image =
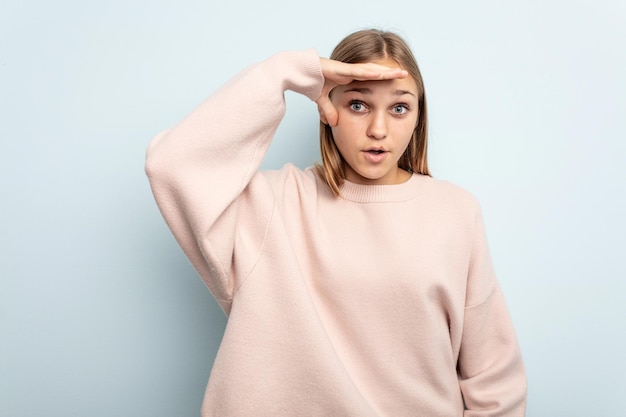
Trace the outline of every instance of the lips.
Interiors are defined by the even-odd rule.
[[[366,152],[376,154],[380,154],[386,152],[388,152],[382,147],[371,147],[364,150],[364,152]]]
[[[372,163],[379,163],[383,161],[386,157],[388,152],[384,148],[378,147],[374,147],[376,148],[369,148],[364,150],[363,152],[365,156],[365,159]]]

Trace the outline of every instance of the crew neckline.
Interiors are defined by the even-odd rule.
[[[416,197],[419,190],[418,184],[424,175],[413,173],[409,179],[403,183],[390,185],[369,185],[359,184],[344,180],[343,184],[339,187],[340,197],[346,200],[359,203],[369,203],[392,202],[406,201]]]

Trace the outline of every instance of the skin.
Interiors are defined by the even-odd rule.
[[[408,145],[418,120],[417,86],[412,77],[408,77],[406,71],[400,70],[396,62],[388,60],[377,61],[366,64],[348,64],[331,61],[329,66],[322,59],[322,70],[330,88],[326,91],[326,82],[321,99],[317,99],[321,120],[325,123],[330,124],[337,147],[346,163],[345,170],[346,180],[360,184],[380,185],[399,184],[409,179],[410,174],[398,167],[398,161]]]

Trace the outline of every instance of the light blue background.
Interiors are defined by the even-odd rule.
[[[625,169],[626,147],[626,7],[624,1],[436,1],[426,2],[321,1],[308,3],[269,1],[222,2],[182,0],[84,2],[76,0],[52,1],[3,1],[0,18],[0,417],[88,417],[196,416],[226,320],[168,232],[153,201],[143,170],[144,151],[153,134],[174,124],[228,78],[247,65],[280,50],[314,47],[325,57],[344,35],[363,26],[398,30],[411,42],[425,78],[431,122],[430,165],[435,176],[458,183],[473,192],[482,202],[495,263],[520,338],[530,381],[528,417],[626,417],[626,272]],[[290,93],[287,116],[263,166],[276,168],[291,160],[304,167],[318,157],[315,105]],[[246,114],[244,96],[235,112]]]

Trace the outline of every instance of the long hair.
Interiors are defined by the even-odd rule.
[[[375,29],[368,29],[355,32],[347,36],[336,46],[331,55],[331,59],[348,63],[366,63],[379,60],[389,59],[398,63],[401,68],[406,70],[416,83],[418,92],[418,122],[407,148],[398,161],[398,166],[408,171],[426,175],[430,175],[427,162],[427,107],[423,80],[415,58],[406,42],[398,35],[392,32],[382,31]],[[316,164],[316,170],[318,174],[330,188],[335,196],[340,196],[339,188],[345,180],[345,162],[336,146],[330,126],[320,121],[320,148],[322,159],[322,165]]]

